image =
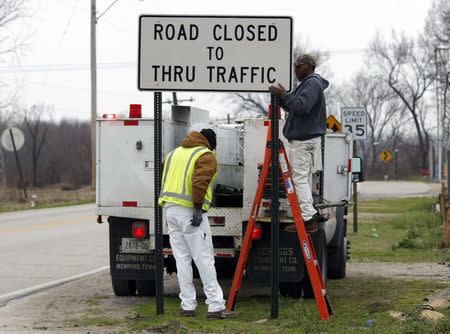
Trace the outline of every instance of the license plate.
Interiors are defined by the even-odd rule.
[[[122,242],[121,251],[123,253],[150,253],[150,239],[142,239],[126,238],[122,238]]]

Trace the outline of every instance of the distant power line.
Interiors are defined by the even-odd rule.
[[[4,66],[0,66],[0,73],[9,73],[32,72],[41,72],[76,71],[90,71],[90,64],[59,64],[55,65],[47,64],[42,65],[26,65]],[[112,62],[110,63],[98,63],[98,69],[101,70],[120,69],[127,68],[137,68],[137,62]],[[350,49],[343,49],[327,50],[331,54],[353,54],[362,53],[366,50],[362,48],[354,48]]]
[[[352,48],[348,49],[341,49],[329,50],[327,51],[331,54],[353,54],[362,53],[366,51],[366,49],[362,48]]]
[[[90,71],[90,64],[59,64],[55,65],[24,65],[4,66],[0,66],[0,73],[9,73],[32,72],[46,72],[69,71]],[[136,62],[116,62],[114,63],[98,63],[98,69],[100,70],[113,69],[134,68],[138,67]]]

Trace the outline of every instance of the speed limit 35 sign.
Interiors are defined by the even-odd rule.
[[[367,140],[367,112],[365,108],[361,107],[345,107],[341,109],[341,117],[342,129],[344,133],[351,133],[354,140]]]

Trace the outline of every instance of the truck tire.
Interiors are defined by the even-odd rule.
[[[345,237],[346,233],[346,221],[344,218],[344,208],[337,208],[336,214],[337,226],[335,234],[328,248],[328,277],[333,279],[337,279],[344,278],[346,274],[347,250],[347,238]]]
[[[310,236],[313,242],[318,262],[320,263],[320,268],[324,284],[326,284],[326,280],[328,275],[327,269],[328,269],[327,261],[328,263],[327,252],[327,244],[326,237],[325,233],[323,229],[319,229],[317,232]],[[303,294],[304,298],[314,298],[314,294],[307,269],[305,264],[304,268],[305,274],[303,281]]]
[[[303,283],[301,282],[282,282],[279,284],[280,294],[283,296],[287,297],[296,298],[296,299],[301,298],[302,293]]]
[[[136,282],[137,288],[137,292],[139,296],[146,296],[151,297],[155,296],[156,289],[155,286],[155,280],[139,280],[137,281]]]
[[[130,296],[135,295],[136,289],[136,281],[132,280],[114,279],[113,277],[112,281],[112,285],[114,293],[117,296]]]

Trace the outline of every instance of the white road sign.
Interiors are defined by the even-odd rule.
[[[291,90],[292,76],[292,17],[224,16],[176,16],[142,15],[139,20],[138,85],[139,90],[168,91],[218,91],[267,92],[270,85],[280,83],[289,91]]]
[[[341,109],[341,118],[342,128],[344,133],[351,133],[354,140],[367,140],[367,112],[365,108],[359,107],[345,107]]]
[[[25,139],[24,136],[23,132],[18,128],[8,128],[3,131],[1,138],[1,141],[4,148],[8,151],[13,152],[14,150],[13,142],[12,141],[10,129],[11,129],[14,140],[14,143],[17,151],[21,149],[23,147]]]

